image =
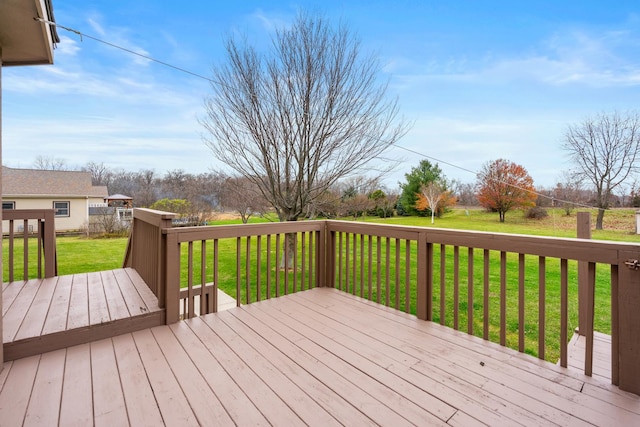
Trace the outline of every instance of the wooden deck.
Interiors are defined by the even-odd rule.
[[[593,376],[609,382],[611,381],[611,336],[598,332],[594,332],[593,372]],[[586,337],[575,332],[568,345],[568,367],[580,372],[584,370],[585,357]]]
[[[432,425],[640,425],[640,397],[622,392],[610,384],[429,322],[360,299],[337,290],[318,288],[184,321],[125,334],[5,363],[0,376],[0,424],[5,425],[196,425]]]
[[[5,361],[63,348],[82,343],[164,324],[164,310],[158,307],[158,301],[134,269],[117,269],[109,271],[55,277],[44,279],[4,283],[2,289],[3,307],[3,337]]]

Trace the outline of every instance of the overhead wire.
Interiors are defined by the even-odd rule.
[[[78,35],[80,39],[87,38],[145,59],[187,74],[207,81],[214,84],[222,84],[222,83],[210,78],[183,68],[141,53],[125,47],[95,37],[82,32],[42,18],[34,17],[34,21],[42,22],[73,33]],[[539,197],[550,199],[553,205],[556,201],[560,203],[569,204],[579,207],[591,209],[603,209],[578,202],[559,199],[530,189],[518,186],[502,180],[497,180],[499,183],[507,185],[520,190],[529,192]],[[397,148],[437,162],[472,174],[477,177],[479,173],[444,160],[439,159],[400,145],[397,142],[392,144]]]

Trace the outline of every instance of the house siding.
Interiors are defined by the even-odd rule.
[[[15,209],[53,209],[53,201],[66,201],[70,202],[69,217],[55,217],[55,230],[58,232],[82,230],[89,223],[89,204],[96,203],[101,203],[104,201],[102,197],[72,197],[60,195],[62,196],[54,196],[38,198],[30,197],[29,198],[5,196],[2,201],[15,201]],[[2,220],[2,232],[6,234],[9,230],[9,225],[8,221]],[[17,232],[19,227],[21,228],[24,224],[14,224],[14,232]],[[35,228],[35,221],[28,223]]]

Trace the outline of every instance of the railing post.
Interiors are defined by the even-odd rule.
[[[427,238],[425,231],[418,234],[417,249],[417,303],[416,314],[419,319],[425,320],[429,320],[429,307],[430,305],[427,278],[428,267],[427,265],[428,261]]]
[[[164,260],[165,272],[163,276],[163,280],[160,280],[159,289],[163,289],[163,297],[166,315],[166,324],[171,324],[179,321],[180,285],[180,247],[178,241],[178,235],[174,233],[163,234],[162,244]]]
[[[618,354],[617,364],[612,361],[612,368],[617,367],[617,373],[612,372],[612,379],[618,379],[619,388],[636,394],[640,394],[640,277],[640,270],[635,269],[640,258],[640,251],[629,251],[619,251],[618,269],[617,274],[618,281],[617,302],[617,310],[612,311],[612,346],[617,346],[612,351],[612,355]]]
[[[587,324],[588,318],[587,319],[589,302],[588,293],[588,262],[582,261],[578,261],[578,333],[584,336],[586,331],[589,329]],[[577,212],[577,238],[591,239],[591,212]]]
[[[319,267],[320,275],[320,286],[333,288],[335,285],[335,233],[331,229],[329,221],[325,220],[321,233],[320,240],[320,269]]]
[[[57,262],[55,224],[55,211],[51,209],[52,210],[45,210],[44,215],[44,234],[43,238],[44,242],[45,272],[45,278],[50,278],[57,275]]]

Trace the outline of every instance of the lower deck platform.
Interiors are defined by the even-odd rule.
[[[4,283],[2,287],[2,295],[4,360],[11,360],[151,327],[164,324],[164,310],[158,306],[158,300],[135,270],[127,268],[99,272]]]
[[[39,422],[48,425],[333,425],[422,425],[640,425],[640,396],[624,392],[608,383],[430,322],[372,303],[334,289],[318,288],[190,319],[167,326],[158,326],[4,363],[0,378],[0,425],[28,425]]]

